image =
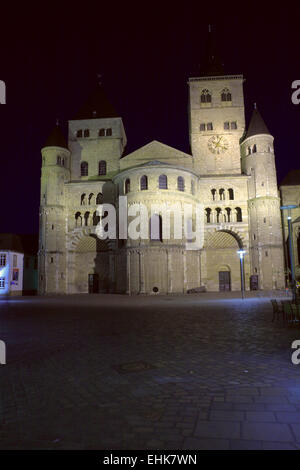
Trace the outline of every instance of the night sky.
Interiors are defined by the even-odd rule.
[[[275,141],[275,152],[279,184],[289,169],[300,168],[299,157],[300,107],[291,103],[291,82],[300,78],[299,58],[300,54],[299,11],[273,6],[273,12],[255,8],[253,3],[242,1],[240,13],[236,14],[233,5],[228,4],[228,10],[208,12],[206,3],[172,3],[166,9],[166,3],[141,2],[130,9],[113,4],[112,8],[98,2],[97,10],[93,3],[77,3],[56,5],[45,2],[37,9],[23,10],[16,3],[13,12],[2,8],[0,38],[0,79],[7,83],[7,104],[0,107],[1,141],[0,153],[1,163],[1,199],[3,208],[0,220],[0,232],[33,233],[38,231],[38,216],[41,162],[40,150],[59,117],[67,136],[67,120],[72,118],[97,84],[97,73],[103,74],[102,82],[108,96],[123,120],[128,140],[126,154],[155,139],[185,152],[190,152],[188,138],[187,81],[190,76],[199,76],[199,66],[205,58],[208,24],[212,24],[226,73],[242,73],[246,79],[245,87],[246,120],[248,124],[255,101]]]

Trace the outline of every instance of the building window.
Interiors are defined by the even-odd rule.
[[[53,264],[54,260],[52,256],[50,260],[51,264]]]
[[[96,199],[96,204],[98,205],[103,203],[103,195],[102,193],[98,193]]]
[[[102,137],[103,136],[105,136],[105,129],[103,128],[99,130],[98,135]]]
[[[125,181],[125,194],[129,193],[130,191],[130,180],[128,177]]]
[[[86,194],[85,193],[81,195],[81,205],[85,205],[86,203]]]
[[[216,222],[219,223],[220,223],[220,217],[222,210],[221,212],[221,208],[216,208]]]
[[[230,129],[230,125],[229,122],[224,122],[224,130],[229,130]]]
[[[230,92],[228,88],[226,88],[222,90],[221,95],[221,101],[224,102],[228,101],[232,101],[232,97]]]
[[[213,125],[210,121],[208,124],[207,122],[207,130],[209,131],[213,130]]]
[[[257,148],[256,144],[254,144],[252,149],[252,153],[256,153],[257,152]]]
[[[231,220],[231,208],[227,208],[229,207],[225,208],[226,213],[227,217],[227,222],[230,222]]]
[[[97,213],[97,212],[96,210],[93,214],[93,226],[97,226],[98,225],[100,221],[100,217]]]
[[[0,254],[0,266],[6,266],[6,254]]]
[[[162,219],[161,215],[155,214],[150,218],[150,240],[157,241],[162,241]]]
[[[168,189],[168,187],[167,176],[165,175],[160,175],[159,178],[159,189]]]
[[[81,165],[81,176],[88,176],[88,163],[86,162],[82,162]]]
[[[4,289],[5,287],[5,279],[6,278],[2,277],[0,279],[0,289]]]
[[[17,260],[17,256],[15,253],[13,256],[13,267],[17,267],[17,263],[18,265]]]
[[[205,131],[206,129],[206,124],[205,123],[201,123],[200,126],[200,131]]]
[[[61,165],[61,157],[59,156],[57,156],[57,165]]]
[[[92,198],[93,200],[94,194],[92,193],[90,193],[88,199],[88,203],[89,205],[93,204]]]
[[[234,200],[234,190],[231,188],[228,189],[229,200]]]
[[[81,130],[77,130],[77,135],[76,133],[77,137],[77,138],[81,138],[82,136],[82,130],[80,129]]]
[[[268,257],[268,251],[265,251],[265,256]]]
[[[202,89],[201,97],[200,99],[201,103],[211,103],[211,92],[210,94],[209,90],[205,89],[203,91]]]
[[[81,227],[82,225],[82,219],[80,211],[79,213],[78,211],[75,215],[75,226],[77,227]]]
[[[211,190],[213,201],[215,200],[216,190],[217,189],[213,189]]]
[[[222,187],[219,191],[220,200],[225,200],[225,191]]]
[[[263,222],[266,223],[266,217],[264,217]]]
[[[206,214],[206,223],[210,223],[211,221],[211,210],[210,208],[206,208],[205,210]]]
[[[89,217],[90,213],[88,212],[87,211],[84,215],[84,225],[87,226],[88,226]]]
[[[241,208],[237,207],[236,209],[235,207],[236,215],[236,221],[238,222],[242,222],[242,212]]]
[[[101,175],[106,175],[106,161],[102,161],[104,160],[100,161],[99,160],[99,165],[98,174]]]
[[[84,132],[84,137],[89,137],[90,136],[90,132],[89,129],[85,129]]]
[[[148,188],[148,179],[146,175],[143,175],[140,180],[140,189],[143,190],[147,190]]]
[[[185,187],[184,178],[180,176],[177,179],[177,187],[179,191],[184,191],[185,189]]]
[[[110,128],[106,129],[106,136],[112,136],[112,130],[113,129]]]
[[[231,122],[231,128],[232,130],[236,130],[237,128],[237,123],[235,122]]]

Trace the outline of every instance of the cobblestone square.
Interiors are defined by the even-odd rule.
[[[28,297],[0,301],[0,339],[5,341],[7,350],[6,365],[0,365],[0,449],[152,449],[300,449],[300,367],[291,363],[291,341],[300,338],[300,328],[284,326],[280,321],[272,323],[272,310],[269,298],[260,293],[242,300],[233,292],[224,297],[217,293],[162,296],[81,295],[54,297]]]

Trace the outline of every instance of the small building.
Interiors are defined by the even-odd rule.
[[[35,295],[37,291],[37,258],[36,254],[37,248],[37,237],[33,235],[20,235],[5,233],[0,234],[0,296],[31,295]]]

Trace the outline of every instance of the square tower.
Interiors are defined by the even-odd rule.
[[[191,151],[194,159],[194,169],[200,175],[237,174],[241,174],[240,151],[240,139],[244,133],[245,127],[243,86],[243,75],[227,75],[225,76],[208,76],[189,79],[189,127]]]

